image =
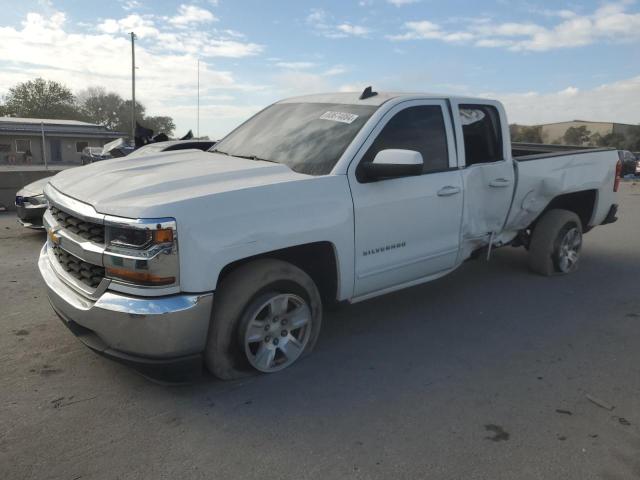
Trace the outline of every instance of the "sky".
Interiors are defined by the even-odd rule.
[[[531,124],[577,119],[640,124],[640,5],[633,0],[568,2],[522,0],[450,1],[422,0],[111,0],[4,0],[0,22],[0,95],[5,95],[11,85],[38,77],[60,81],[76,92],[91,86],[102,86],[129,99],[131,95],[131,47],[128,32],[136,32],[136,96],[150,115],[171,115],[177,124],[176,136],[197,128],[197,66],[200,62],[200,134],[218,139],[258,110],[284,97],[330,91],[360,91],[369,84],[377,91],[429,92],[493,98],[504,102],[511,123]]]

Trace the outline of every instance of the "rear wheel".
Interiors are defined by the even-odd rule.
[[[582,226],[579,217],[571,211],[559,209],[554,209],[545,213],[536,225],[531,238],[529,256],[529,266],[532,271],[546,276],[566,274],[573,272],[578,266],[582,245]]]
[[[257,372],[272,373],[288,367],[310,352],[314,346],[321,328],[322,308],[319,292],[313,280],[302,270],[287,262],[273,259],[261,259],[238,267],[223,279],[214,297],[214,305],[205,354],[206,365],[213,374],[222,379],[234,379]]]

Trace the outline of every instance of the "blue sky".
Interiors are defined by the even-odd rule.
[[[138,35],[137,96],[152,114],[167,114],[175,117],[179,134],[196,126],[196,64],[201,61],[201,134],[219,137],[257,110],[282,97],[323,91],[358,90],[370,84],[379,90],[439,92],[497,98],[504,102],[513,122],[532,123],[566,120],[576,118],[640,123],[640,7],[632,0],[594,2],[508,1],[363,0],[309,1],[210,0],[178,1],[125,0],[117,1],[5,1],[0,25],[0,95],[17,82],[40,76],[66,82],[75,92],[96,84],[130,97],[130,55],[127,32],[134,30]]]

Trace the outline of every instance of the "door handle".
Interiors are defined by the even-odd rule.
[[[493,180],[488,184],[492,187],[500,188],[502,187],[506,187],[510,186],[511,183],[509,179],[503,178],[497,178]]]
[[[457,194],[461,191],[460,187],[452,186],[446,186],[442,188],[437,192],[438,197],[439,196],[449,196]]]

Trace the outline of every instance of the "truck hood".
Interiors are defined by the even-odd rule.
[[[297,173],[281,164],[243,159],[215,153],[199,151],[176,151],[135,158],[124,157],[95,163],[82,167],[66,170],[50,179],[51,185],[64,194],[91,205],[100,213],[132,217],[155,216],[159,212],[164,212],[161,216],[171,215],[169,205],[192,201],[218,193],[311,178],[307,175]]]

